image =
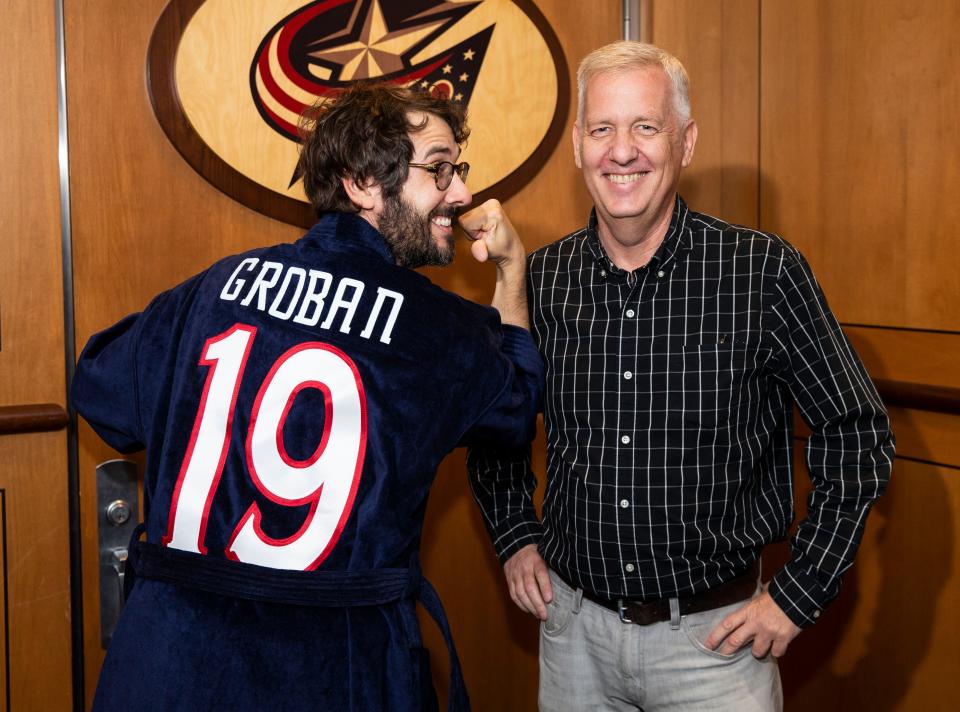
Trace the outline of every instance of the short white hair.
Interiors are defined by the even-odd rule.
[[[683,65],[677,58],[655,45],[627,40],[622,40],[604,46],[588,54],[580,63],[577,74],[578,100],[577,119],[582,125],[584,108],[586,86],[591,79],[599,74],[620,72],[649,67],[659,67],[665,72],[671,81],[674,107],[677,117],[681,124],[689,120],[691,115],[689,92],[689,77]]]

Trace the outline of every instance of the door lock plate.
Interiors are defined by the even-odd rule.
[[[116,459],[101,463],[96,470],[99,551],[100,615],[101,646],[106,650],[124,603],[124,575],[129,541],[139,519],[137,463],[128,460]]]

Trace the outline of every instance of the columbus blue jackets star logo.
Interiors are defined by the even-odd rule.
[[[490,26],[462,41],[419,61],[412,59],[481,3],[425,2],[390,3],[386,0],[330,0],[311,4],[286,17],[271,30],[260,45],[251,67],[250,82],[254,101],[263,119],[276,131],[292,140],[297,140],[297,117],[318,99],[338,92],[354,81],[374,79],[415,88],[467,105],[472,96],[495,25]]]

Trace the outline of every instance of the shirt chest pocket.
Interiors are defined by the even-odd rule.
[[[718,342],[686,345],[681,350],[669,352],[666,373],[666,407],[670,415],[669,422],[682,427],[721,428],[736,418],[736,413],[749,399],[752,391],[759,393],[761,385],[758,379],[769,351],[758,343],[746,341],[723,340]]]

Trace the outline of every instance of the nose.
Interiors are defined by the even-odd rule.
[[[451,205],[462,206],[468,206],[472,201],[472,194],[458,174],[455,173],[444,197],[444,201]]]
[[[609,156],[611,160],[621,165],[626,165],[636,159],[639,154],[639,150],[634,137],[630,131],[617,131],[613,137],[609,152]]]

